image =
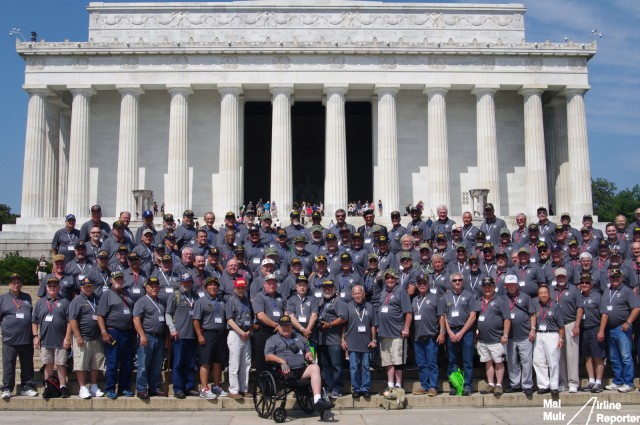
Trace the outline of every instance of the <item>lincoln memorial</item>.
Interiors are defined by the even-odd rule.
[[[180,216],[184,210],[225,212],[257,198],[274,200],[285,215],[295,200],[323,201],[328,216],[351,200],[381,200],[387,213],[423,199],[427,212],[444,203],[454,217],[469,209],[469,190],[486,189],[498,215],[534,214],[537,207],[552,204],[556,212],[567,211],[576,216],[592,212],[588,141],[584,97],[589,89],[587,62],[596,54],[596,42],[526,40],[524,5],[399,3],[371,1],[269,0],[204,3],[90,3],[88,40],[17,42],[17,52],[26,62],[24,89],[29,95],[20,222],[27,224],[72,213],[87,218],[91,204],[100,204],[106,218],[136,209],[133,190],[148,189],[167,212]]]

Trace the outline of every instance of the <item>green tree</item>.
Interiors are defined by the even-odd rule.
[[[39,284],[35,273],[39,260],[33,258],[21,257],[18,252],[11,252],[5,255],[4,259],[0,260],[0,282],[8,282],[9,276],[13,273],[17,273],[21,275],[25,285],[34,285]]]
[[[635,221],[635,211],[640,205],[640,185],[636,184],[633,188],[629,189],[625,189],[619,192],[616,197],[615,202],[616,211],[626,216],[629,223],[630,222]]]
[[[0,204],[0,232],[2,229],[2,225],[5,224],[15,224],[16,222],[16,218],[19,216],[11,213],[11,207],[5,204]]]
[[[599,221],[604,222],[610,222],[614,220],[618,210],[616,205],[617,189],[616,185],[614,183],[602,178],[592,179],[592,194],[594,214],[598,216]]]

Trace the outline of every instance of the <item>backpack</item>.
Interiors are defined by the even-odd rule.
[[[386,410],[401,410],[406,408],[407,404],[407,400],[405,396],[405,391],[401,388],[391,388],[384,392],[382,402],[378,405],[382,408]]]
[[[46,400],[53,398],[61,398],[60,383],[58,377],[54,375],[44,381],[44,390],[42,394],[43,398]]]

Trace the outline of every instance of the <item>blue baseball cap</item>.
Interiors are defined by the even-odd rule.
[[[153,217],[153,212],[149,210],[145,210],[142,215],[144,217],[142,218]]]
[[[65,221],[74,220],[76,219],[75,215],[73,214],[69,214],[65,216]]]

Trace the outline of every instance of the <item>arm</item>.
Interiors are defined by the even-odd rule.
[[[511,322],[511,320],[510,319],[506,319],[505,321],[504,319],[504,329],[503,334],[501,338],[501,342],[502,344],[506,344],[508,341],[508,336],[510,332]]]
[[[530,316],[530,327],[531,327],[529,335],[529,341],[532,342],[535,340],[536,334],[536,315],[537,314],[533,313]]]
[[[175,327],[172,316],[170,313],[166,312],[165,315],[165,320],[166,324],[168,327],[170,332],[170,336],[175,340],[179,339],[179,335],[176,328]]]
[[[462,329],[458,332],[461,338],[466,332],[472,328],[475,322],[476,318],[477,312],[473,311],[469,313],[469,317]]]
[[[602,314],[601,316],[601,320],[599,330],[597,336],[598,342],[604,342],[606,326],[608,321],[608,314]]]
[[[271,327],[276,331],[278,330],[279,326],[277,323],[269,318],[266,313],[262,312],[257,312],[256,315],[257,319],[263,323],[264,324]]]
[[[412,318],[412,314],[411,312],[407,312],[406,314],[405,312],[405,321],[404,326],[401,333],[402,338],[408,338],[409,336],[410,326]]]
[[[231,329],[239,335],[243,341],[247,340],[250,334],[249,333],[242,330],[236,323],[234,319],[229,319],[228,318],[227,323]]]
[[[584,310],[582,307],[578,307],[576,314],[576,318],[574,326],[572,333],[572,336],[575,337],[579,335],[580,331],[580,327],[583,315],[584,315]]]
[[[442,315],[439,317],[439,321],[440,329],[439,334],[437,338],[437,343],[440,345],[444,344],[445,340],[446,329],[447,325],[445,320],[446,316]]]
[[[84,345],[84,341],[81,334],[78,323],[78,321],[74,319],[71,319],[69,323],[72,332],[76,339],[77,343],[79,347],[83,347]]]
[[[559,326],[559,340],[557,346],[557,348],[561,349],[564,344],[565,333],[564,326]]]
[[[370,343],[368,345],[369,348],[376,348],[377,344],[377,329],[375,326],[371,326],[371,331],[372,339]]]
[[[36,323],[32,323],[32,334],[34,335],[33,340],[35,350],[40,348],[40,339],[38,331],[38,324]]]
[[[626,332],[639,315],[640,311],[640,307],[631,310],[631,312],[626,321],[622,326],[622,330]]]
[[[347,327],[348,326],[344,325],[341,330],[341,346],[344,351],[348,350],[348,346],[346,340],[346,331]]]
[[[101,333],[102,341],[109,344],[113,343],[111,342],[112,338],[111,335],[107,332],[104,317],[100,315],[98,315],[98,323]]]
[[[196,319],[193,320],[194,329],[196,333],[199,345],[204,346],[206,343],[206,339],[203,334],[201,326],[200,321]]]
[[[140,345],[143,347],[147,347],[148,343],[145,332],[144,331],[142,326],[142,322],[140,318],[141,317],[133,317],[133,322],[135,329],[139,336],[140,340]]]
[[[67,350],[69,350],[71,347],[71,336],[72,332],[71,328],[70,323],[67,323],[67,327],[64,340],[63,341],[63,347]]]

